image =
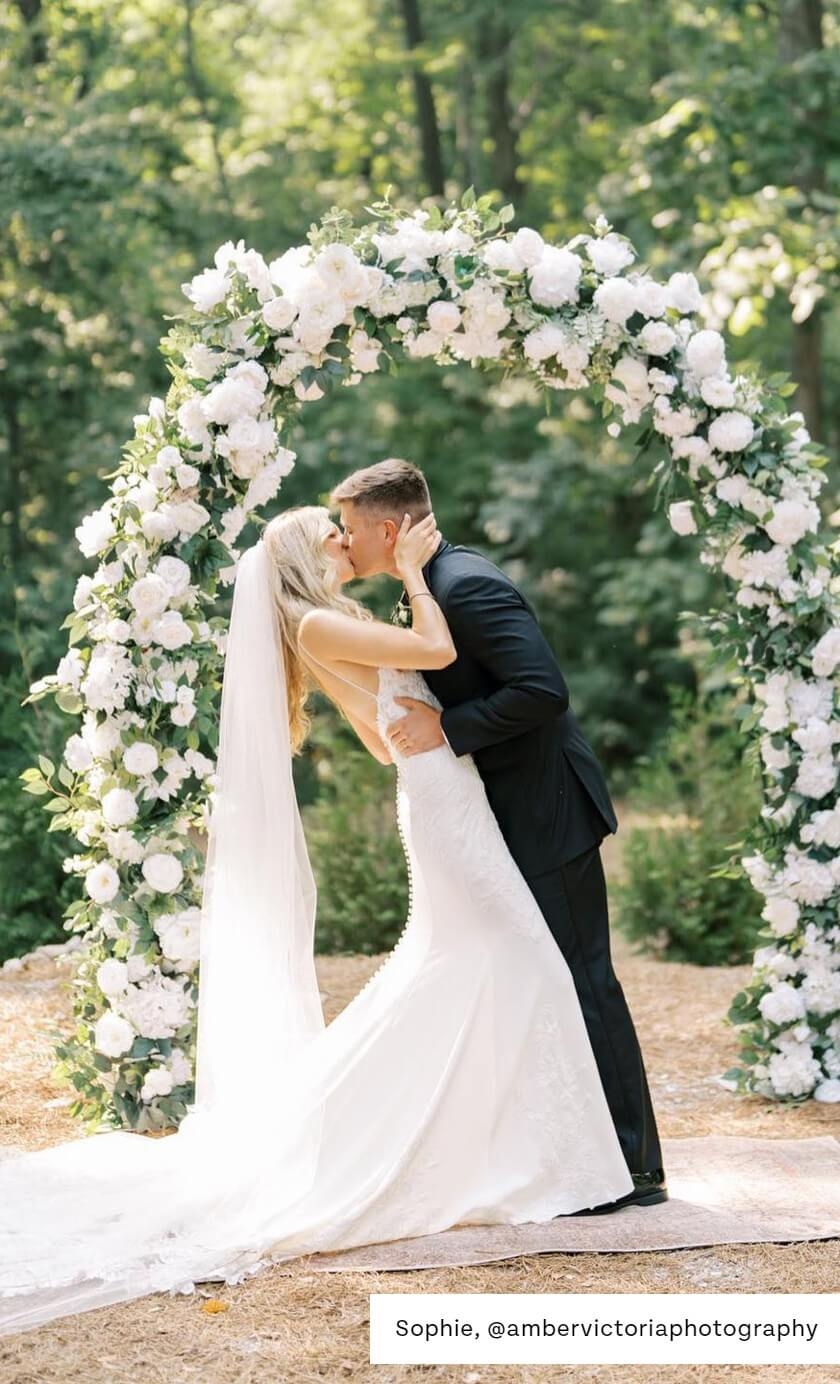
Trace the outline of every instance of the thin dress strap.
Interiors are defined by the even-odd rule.
[[[305,657],[320,666],[332,676],[361,691],[372,698],[375,702],[378,701],[377,694],[341,674],[335,670],[324,664],[307,650]]]

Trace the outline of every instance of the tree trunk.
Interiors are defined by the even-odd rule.
[[[483,20],[479,40],[479,51],[484,64],[484,81],[486,120],[493,147],[493,182],[503,193],[506,199],[516,203],[524,196],[525,188],[518,175],[518,134],[514,124],[510,94],[510,56],[512,33],[503,15],[494,13]]]
[[[185,0],[185,21],[184,28],[186,71],[188,83],[199,108],[201,117],[207,128],[210,137],[220,194],[231,217],[234,211],[233,202],[227,177],[216,124],[208,106],[206,87],[196,59],[195,48],[194,23],[196,0]]]
[[[791,374],[798,387],[796,401],[804,416],[811,435],[817,440],[823,437],[822,361],[823,325],[821,305],[818,301],[807,320],[792,326]],[[780,0],[778,50],[783,66],[792,66],[810,53],[823,48],[823,0]],[[796,165],[788,171],[789,183],[807,193],[825,189],[825,167],[821,154],[821,127],[823,121],[830,118],[826,100],[801,117],[801,128],[811,136],[805,149],[798,144]]]
[[[433,89],[430,80],[420,67],[414,55],[423,42],[423,33],[418,0],[399,0],[403,22],[407,50],[412,56],[412,76],[416,105],[423,176],[430,195],[445,199],[444,170],[439,127]]]
[[[27,27],[29,44],[28,61],[31,66],[35,66],[45,63],[48,57],[46,37],[42,22],[42,0],[16,0],[17,7]]]
[[[479,144],[475,123],[475,90],[474,75],[471,60],[467,55],[462,55],[458,66],[455,112],[455,134],[461,169],[461,179],[463,187],[480,187],[482,183]]]

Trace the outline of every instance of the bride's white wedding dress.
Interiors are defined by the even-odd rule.
[[[156,1140],[115,1130],[0,1161],[0,1331],[22,1330],[61,1315],[209,1280],[237,1281],[268,1264],[307,1253],[437,1232],[460,1223],[516,1223],[545,1220],[627,1194],[633,1185],[613,1127],[568,966],[507,850],[473,761],[443,747],[410,758],[392,751],[398,770],[398,818],[410,872],[411,896],[407,926],[386,961],[342,1013],[309,1041],[294,1062],[278,1069],[277,1084],[231,1119],[197,1105],[174,1135]],[[403,713],[393,697],[406,694],[437,705],[420,674],[381,669],[376,709],[381,728]]]

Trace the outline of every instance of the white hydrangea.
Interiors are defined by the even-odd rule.
[[[708,435],[709,444],[716,451],[728,454],[742,451],[750,445],[756,432],[752,419],[745,414],[734,410],[721,413],[714,419],[709,428]]]
[[[587,239],[586,244],[587,253],[597,273],[605,277],[615,276],[635,261],[635,253],[627,240],[613,231],[602,237]]]
[[[121,1009],[139,1034],[148,1038],[171,1038],[188,1020],[190,1013],[189,998],[183,987],[182,981],[155,973],[151,977],[134,985],[130,985],[119,1001]]]
[[[579,286],[582,269],[581,261],[574,253],[562,247],[546,245],[540,259],[531,270],[529,288],[531,298],[537,304],[550,307],[559,307],[565,304],[578,302]]]
[[[774,935],[779,937],[791,935],[797,928],[799,922],[800,912],[799,906],[793,899],[777,896],[767,899],[761,916],[769,925]]]
[[[693,375],[699,380],[709,376],[715,376],[725,373],[726,363],[725,343],[721,334],[715,330],[701,329],[690,338],[685,349],[686,364]]]
[[[593,301],[598,310],[608,322],[623,326],[637,309],[636,292],[634,285],[624,278],[613,278],[606,280],[596,288]]]

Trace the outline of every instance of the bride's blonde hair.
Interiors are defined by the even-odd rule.
[[[271,576],[281,649],[286,671],[290,734],[293,752],[297,752],[303,744],[310,726],[306,705],[312,686],[310,676],[298,652],[297,637],[300,622],[307,611],[314,608],[330,608],[360,619],[373,618],[366,608],[342,592],[336,567],[326,551],[324,543],[333,526],[328,509],[317,506],[299,506],[277,515],[265,525],[262,535],[271,562]]]

